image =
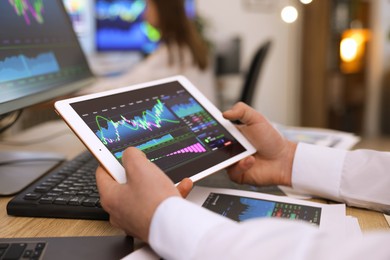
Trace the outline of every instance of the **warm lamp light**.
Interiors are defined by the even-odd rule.
[[[369,36],[368,30],[364,29],[352,29],[344,31],[340,45],[341,70],[341,71],[345,73],[354,73],[358,72],[363,68],[364,62],[365,49],[365,45],[368,40],[368,34]]]
[[[359,45],[357,41],[351,38],[345,38],[347,39],[343,39],[340,44],[340,54],[342,61],[349,62],[350,62],[356,59],[358,55],[358,47]]]

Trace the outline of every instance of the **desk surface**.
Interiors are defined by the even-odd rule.
[[[6,212],[6,205],[11,198],[7,197],[0,197],[0,237],[17,237],[62,236],[95,236],[124,235],[123,231],[111,226],[108,221],[75,220],[40,218],[29,218],[8,216]],[[29,146],[17,147],[10,145],[0,144],[0,150],[11,150],[50,151],[64,154],[68,159],[72,158],[85,149],[83,145],[66,126],[62,121],[55,121],[46,123],[19,134],[12,139],[20,142],[27,141],[32,142],[31,135],[38,139],[46,136],[48,140],[40,143]],[[347,215],[357,217],[361,228],[364,231],[379,229],[389,229],[389,226],[383,214],[368,210],[347,207]],[[390,140],[384,142],[377,140],[376,143],[380,144],[382,149],[385,149],[384,143],[390,144]],[[216,173],[212,178],[225,178],[225,175]],[[375,148],[374,145],[369,145],[369,141],[364,142],[368,148]],[[69,144],[65,150],[63,144]],[[55,137],[47,137],[52,135],[53,133]],[[365,146],[359,145],[360,149]]]

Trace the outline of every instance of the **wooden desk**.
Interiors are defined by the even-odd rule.
[[[115,235],[124,235],[123,231],[111,226],[108,221],[73,220],[63,219],[35,218],[31,218],[8,216],[6,212],[6,206],[10,198],[8,197],[0,197],[0,237],[27,237],[50,236],[92,236]],[[47,141],[42,143],[29,146],[19,147],[1,144],[0,150],[22,150],[51,151],[61,153],[70,159],[85,149],[82,144],[67,127],[62,121],[57,121],[44,124],[17,135],[13,140],[24,141],[32,141],[31,136],[36,136],[33,138],[38,138],[47,136],[56,133],[58,137],[55,138],[49,137]],[[352,208],[347,208],[347,214],[358,218],[359,223],[362,230],[366,231],[378,229],[390,229],[383,214],[367,210]],[[219,182],[227,182],[227,177],[222,173],[218,173],[204,179],[210,183],[214,181]]]

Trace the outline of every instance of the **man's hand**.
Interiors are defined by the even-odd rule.
[[[242,160],[228,169],[228,173],[231,180],[241,184],[248,184],[260,186],[265,185],[282,185],[291,186],[291,179],[292,165],[296,148],[296,144],[288,141],[282,137],[278,131],[259,113],[252,108],[243,103],[238,103],[230,110],[223,113],[223,115],[226,119],[234,121],[237,120],[241,121],[244,125],[237,125],[238,128],[256,148],[257,152],[252,156]]]
[[[110,214],[110,221],[113,225],[122,229],[128,234],[147,242],[148,238],[151,221],[154,213],[160,203],[169,197],[174,196],[187,196],[192,187],[192,181],[188,178],[183,180],[176,188],[170,179],[154,164],[150,162],[142,152],[135,148],[128,148],[123,155],[123,164],[126,172],[127,180],[127,184],[118,184],[103,168],[99,167],[96,172],[96,179],[103,208]]]

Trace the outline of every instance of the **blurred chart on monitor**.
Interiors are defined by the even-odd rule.
[[[96,33],[95,38],[97,51],[139,51],[143,53],[152,53],[157,47],[160,40],[160,35],[158,31],[144,20],[144,13],[146,6],[146,0],[95,0]],[[194,0],[186,0],[186,10],[187,14],[190,18],[194,18],[196,13],[195,2]]]

